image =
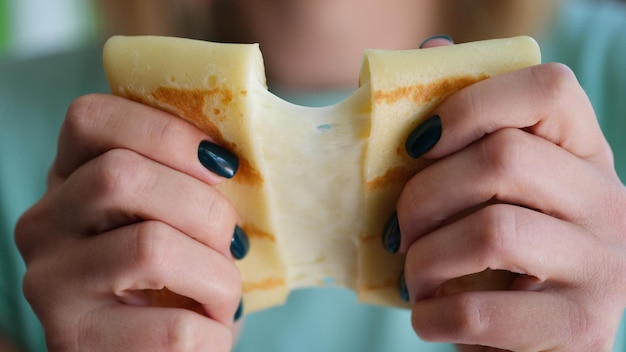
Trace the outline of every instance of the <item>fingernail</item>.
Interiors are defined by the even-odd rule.
[[[398,285],[398,292],[401,299],[407,302],[409,302],[410,299],[404,273],[404,271],[403,270],[399,278]]]
[[[232,255],[235,259],[239,260],[244,258],[248,252],[250,247],[249,240],[247,235],[242,228],[237,225],[235,228],[231,242],[230,250]]]
[[[413,130],[407,138],[405,147],[408,154],[413,158],[418,158],[430,150],[440,139],[442,131],[442,124],[441,119],[438,115],[434,115],[422,123]]]
[[[397,213],[394,213],[387,222],[384,229],[382,239],[383,245],[386,251],[390,253],[395,253],[399,250],[401,239],[401,235],[399,226],[398,222]]]
[[[243,301],[241,300],[237,309],[234,316],[234,321],[236,322],[242,317],[243,313]]]
[[[237,157],[225,148],[211,142],[205,140],[205,141],[200,142],[198,149],[198,156],[199,160],[204,167],[220,176],[227,178],[232,178],[237,171],[239,164]]]
[[[443,39],[449,41],[449,42],[454,43],[452,37],[446,34],[437,34],[426,38],[420,43],[419,48],[423,48],[426,43],[432,40],[437,39]]]

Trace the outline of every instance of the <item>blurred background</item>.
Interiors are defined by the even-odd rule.
[[[0,0],[0,58],[37,56],[51,52],[66,49],[91,38],[96,35],[98,18],[91,1],[83,0]]]
[[[40,55],[65,49],[75,46],[96,36],[99,25],[99,17],[94,8],[93,1],[87,0],[0,0],[0,59],[11,57],[21,58]],[[626,0],[578,0],[582,1],[626,1]]]

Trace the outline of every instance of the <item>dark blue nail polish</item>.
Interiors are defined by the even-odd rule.
[[[241,227],[237,226],[236,225],[231,242],[230,250],[232,255],[235,259],[239,260],[244,258],[248,252],[250,247],[249,240],[247,235]]]
[[[454,43],[452,37],[446,34],[437,34],[426,38],[420,43],[419,48],[423,48],[425,44],[431,40],[438,39],[443,39],[447,40],[452,43]]]
[[[398,283],[398,292],[401,299],[407,302],[409,302],[410,299],[408,289],[405,278],[404,271],[402,271]]]
[[[239,164],[237,157],[226,149],[218,145],[208,141],[203,141],[199,144],[198,151],[198,156],[199,160],[204,167],[220,176],[227,178],[232,178],[237,171]]]
[[[407,153],[413,158],[418,158],[420,157],[434,147],[441,137],[442,129],[442,124],[441,119],[438,115],[434,115],[415,128],[407,138],[405,146]]]
[[[236,322],[242,317],[243,313],[243,301],[241,300],[237,309],[234,316],[234,321]]]
[[[386,251],[390,253],[395,253],[399,250],[401,239],[401,235],[397,215],[397,213],[394,213],[387,222],[384,229],[382,239],[383,245]]]

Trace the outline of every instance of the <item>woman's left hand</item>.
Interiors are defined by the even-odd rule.
[[[488,79],[457,92],[438,107],[422,138],[416,135],[410,148],[427,150],[423,156],[437,160],[413,178],[406,186],[398,203],[397,212],[402,236],[400,250],[407,253],[405,279],[413,309],[412,327],[424,339],[518,351],[610,351],[626,304],[626,189],[615,172],[611,150],[602,133],[590,103],[571,70],[560,64],[544,64]],[[441,287],[450,280],[486,269],[504,270],[519,274],[508,291],[482,291],[442,294]],[[484,351],[486,347],[462,347],[469,351]],[[440,132],[440,139],[432,138]]]

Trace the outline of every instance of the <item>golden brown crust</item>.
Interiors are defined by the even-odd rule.
[[[244,294],[250,292],[261,290],[268,290],[284,286],[286,283],[284,279],[270,278],[254,282],[244,282],[242,289]]]
[[[252,225],[248,224],[241,225],[248,237],[252,239],[263,239],[272,242],[276,243],[277,241],[276,236],[270,233]]]
[[[442,98],[453,92],[457,91],[481,80],[488,78],[487,74],[477,76],[450,77],[431,84],[418,84],[398,87],[390,91],[384,91],[378,90],[373,93],[374,104],[386,104],[391,105],[402,99],[407,99],[411,100],[416,104],[425,104],[432,101],[437,98]]]
[[[395,167],[388,170],[383,176],[375,178],[367,183],[366,190],[369,192],[382,188],[384,188],[391,184],[406,184],[415,174],[415,170],[404,167]]]
[[[221,120],[232,118],[223,113],[233,102],[233,91],[228,88],[219,87],[206,90],[196,89],[183,89],[166,86],[159,86],[151,95],[160,107],[186,119],[191,122],[218,144],[228,149],[239,158],[239,168],[233,180],[241,184],[260,185],[265,181],[259,171],[252,167],[250,163],[240,151],[236,142],[226,139],[214,122],[216,115]],[[144,104],[151,105],[144,98],[124,90],[122,96]],[[247,95],[247,90],[240,90],[237,94]],[[207,116],[206,110],[215,116]]]

